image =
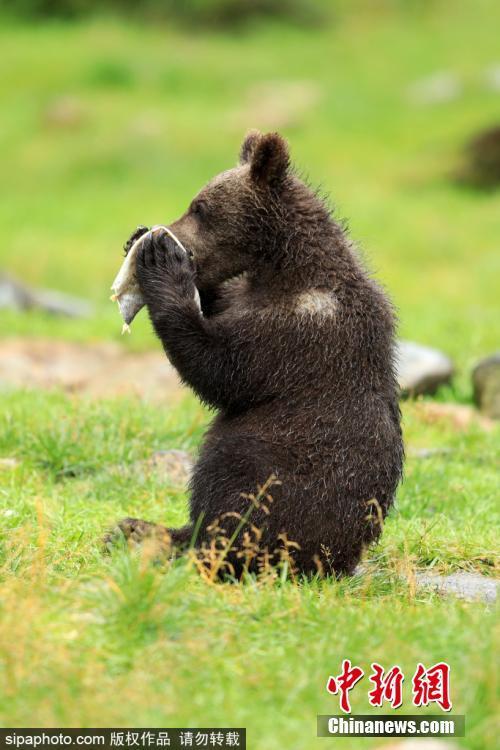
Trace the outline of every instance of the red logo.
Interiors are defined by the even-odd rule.
[[[363,670],[356,666],[352,668],[350,660],[344,659],[342,666],[342,673],[336,677],[330,676],[327,683],[327,691],[332,694],[340,693],[340,709],[346,713],[351,713],[351,708],[349,698],[349,692],[359,680],[361,680],[364,674]]]
[[[415,706],[426,706],[433,702],[437,703],[443,711],[449,711],[452,707],[452,703],[450,697],[450,667],[447,663],[441,662],[426,670],[420,662],[413,677],[413,702]]]
[[[394,666],[385,674],[384,668],[379,664],[375,662],[371,664],[372,674],[369,679],[374,684],[374,688],[368,693],[369,701],[371,705],[381,707],[384,701],[389,702],[393,709],[399,708],[403,703],[402,690],[402,686],[404,679],[404,675],[399,666]]]
[[[450,696],[450,666],[444,662],[440,662],[427,669],[419,662],[412,679],[412,700],[414,705],[418,707],[427,706],[431,703],[436,703],[444,712],[452,709],[452,702]],[[368,699],[371,706],[380,707],[387,701],[393,709],[399,708],[403,703],[403,690],[404,674],[401,668],[396,665],[386,672],[383,666],[374,661],[371,665],[372,672],[369,677],[374,686],[368,693]],[[352,666],[350,659],[344,659],[342,663],[342,671],[338,676],[329,676],[326,687],[327,691],[331,694],[340,696],[340,708],[345,713],[351,713],[349,693],[364,676],[364,670],[358,666]]]

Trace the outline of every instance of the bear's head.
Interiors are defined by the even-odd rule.
[[[296,179],[291,175],[288,145],[284,139],[276,133],[262,134],[254,130],[246,136],[241,148],[239,163],[236,167],[223,172],[210,181],[194,198],[185,214],[169,226],[193,256],[196,269],[197,285],[201,290],[208,289],[245,272],[250,271],[262,263],[265,253],[270,257],[275,247],[283,244],[282,230],[288,225],[287,215],[291,207],[284,195]]]

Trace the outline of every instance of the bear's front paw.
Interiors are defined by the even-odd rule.
[[[136,266],[137,279],[147,302],[154,302],[157,297],[159,291],[170,291],[192,296],[192,287],[194,286],[193,271],[190,260],[186,254],[168,233],[160,229],[146,236],[137,251]]]
[[[149,231],[148,227],[143,225],[139,225],[136,229],[131,235],[124,245],[124,251],[125,257],[129,252],[134,243],[142,236]]]

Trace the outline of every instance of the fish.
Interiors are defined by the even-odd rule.
[[[126,332],[130,333],[130,325],[138,313],[145,306],[145,301],[139,286],[136,274],[136,257],[138,249],[146,237],[160,231],[166,232],[176,243],[181,250],[188,256],[190,255],[180,241],[170,229],[163,225],[156,225],[142,235],[134,242],[126,256],[111,287],[112,294],[110,299],[118,303],[119,311],[123,320],[122,335]],[[199,296],[197,288],[194,296],[199,306]]]

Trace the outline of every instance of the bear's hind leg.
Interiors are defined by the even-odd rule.
[[[174,552],[183,552],[190,544],[193,533],[193,528],[190,524],[175,530],[164,526],[139,519],[127,517],[123,519],[110,531],[106,534],[103,540],[105,551],[109,552],[114,545],[121,540],[126,540],[129,546],[137,546],[146,542],[151,542],[162,555],[170,555]]]

